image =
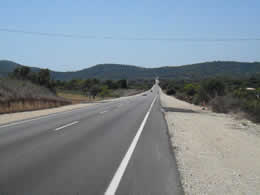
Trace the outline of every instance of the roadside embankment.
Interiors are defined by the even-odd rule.
[[[24,120],[38,117],[45,116],[51,114],[64,112],[68,111],[85,107],[90,105],[90,104],[75,104],[73,105],[69,105],[56,108],[53,108],[41,110],[24,112],[15,113],[3,114],[0,115],[0,124],[3,124],[21,120]]]
[[[67,105],[72,103],[70,101],[63,98],[57,97],[55,93],[46,87],[34,84],[32,82],[25,80],[19,80],[7,78],[2,78],[0,81],[0,114],[6,113],[10,113],[26,111],[36,110],[57,107]]]
[[[0,101],[0,114],[7,113],[13,113],[17,112],[30,111],[44,109],[58,107],[66,105],[70,104],[69,103],[68,101],[63,100],[48,98],[42,98],[36,99],[32,98],[28,99],[27,98],[25,99],[19,99],[4,101]]]
[[[186,194],[260,194],[260,125],[255,124],[245,120],[239,121],[229,114],[217,114],[209,111],[205,111],[200,107],[188,103],[166,95],[161,92],[160,97],[162,105],[165,111],[165,115],[168,125],[174,152],[175,152],[183,186]]]

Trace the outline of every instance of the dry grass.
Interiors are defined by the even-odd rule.
[[[34,84],[29,81],[9,79],[0,79],[0,114],[7,113],[27,111],[42,109],[51,108],[71,104],[71,102],[65,99],[58,97],[52,92],[48,89],[44,87],[40,86]]]
[[[115,97],[119,97],[130,96],[138,94],[144,92],[144,90],[132,89],[118,89],[114,91],[113,90],[113,94]]]
[[[85,102],[92,102],[106,99],[110,99],[112,97],[104,97],[106,98],[97,97],[94,99],[84,95],[80,94],[65,92],[59,92],[57,93],[58,97],[60,97],[70,101],[74,104]]]
[[[24,99],[31,98],[31,99],[48,98],[57,99],[56,95],[48,89],[44,87],[37,85],[34,84],[29,81],[22,80],[8,79],[0,79],[0,101],[7,101],[20,99]]]
[[[105,97],[103,98],[99,96],[98,96],[94,99],[88,96],[78,93],[71,91],[58,91],[57,95],[60,97],[70,101],[74,104],[85,102],[94,102],[102,100],[105,100],[118,97],[129,96],[135,95],[140,93],[144,91],[145,90],[129,89],[116,89],[118,90],[114,90],[109,97]]]
[[[14,100],[2,102],[0,102],[0,114],[7,113],[19,112],[26,111],[30,111],[35,110],[44,109],[62,106],[64,105],[68,105],[70,103],[67,101],[56,100],[50,99],[22,99],[18,100]]]

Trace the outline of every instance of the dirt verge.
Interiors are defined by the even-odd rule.
[[[165,114],[169,129],[172,145],[175,152],[183,186],[186,194],[260,194],[260,126],[245,120],[236,120],[232,115],[224,114],[217,114],[209,111],[205,111],[200,107],[176,99],[161,93],[161,101],[162,105],[165,109]]]
[[[46,109],[34,111],[21,112],[17,113],[3,114],[0,115],[0,124],[4,124],[9,123],[16,121],[29,119],[38,117],[45,116],[51,114],[63,112],[81,108],[91,105],[89,104],[77,104],[73,105],[63,106],[62,107]]]

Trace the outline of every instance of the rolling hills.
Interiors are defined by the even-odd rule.
[[[13,72],[14,69],[22,66],[26,66],[27,65],[22,65],[15,62],[10,61],[6,60],[0,60],[0,76],[6,76],[10,73]],[[30,68],[31,70],[35,72],[39,71],[40,69],[41,68],[31,67]]]
[[[260,62],[251,62],[253,63],[245,62],[219,61],[215,61],[213,62],[207,62],[195,64],[179,66],[170,66],[155,68],[146,68],[135,66],[130,65],[114,64],[101,64],[90,67],[82,70],[71,72],[61,72],[51,71],[52,78],[56,80],[86,79],[88,78],[109,79],[117,80],[118,79],[127,79],[131,80],[136,79],[152,79],[157,76],[164,79],[201,79],[205,78],[221,76],[232,77],[247,77],[256,74],[260,73]],[[5,76],[16,68],[23,65],[10,61],[4,60],[0,60],[0,76]],[[32,71],[38,71],[39,68],[32,67]]]

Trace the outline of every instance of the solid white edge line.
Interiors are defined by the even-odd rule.
[[[153,106],[157,97],[158,96],[156,96],[153,101],[141,124],[130,146],[122,161],[114,175],[108,187],[105,192],[105,195],[113,195],[115,194],[120,182],[125,171],[127,167],[129,160],[130,160],[135,148],[137,144],[141,134],[143,130],[150,113]]]
[[[54,130],[56,131],[60,130],[73,125],[79,123],[79,121],[75,121],[73,122],[68,124],[57,128]]]

